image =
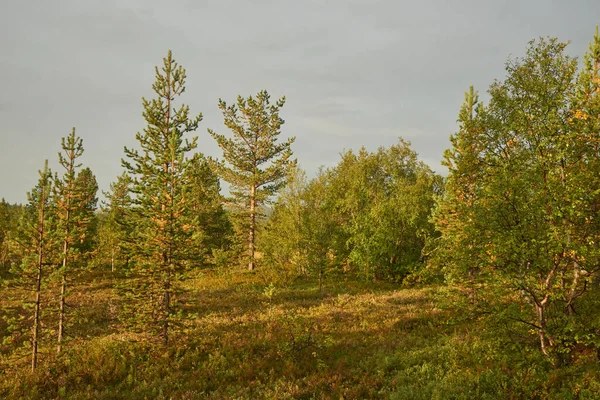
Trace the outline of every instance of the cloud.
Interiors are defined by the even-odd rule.
[[[12,145],[0,147],[0,168],[16,172],[0,175],[1,195],[12,201],[23,201],[45,159],[55,160],[61,139],[75,124],[86,145],[85,161],[96,172],[102,190],[121,172],[122,147],[135,145],[134,134],[143,128],[141,96],[151,97],[154,68],[170,48],[188,73],[188,88],[181,100],[190,105],[193,113],[203,111],[205,118],[198,132],[200,151],[217,156],[220,152],[205,132],[207,126],[223,132],[222,117],[216,106],[218,97],[231,102],[240,94],[247,96],[265,88],[275,97],[286,95],[284,135],[296,135],[295,154],[309,170],[337,162],[340,150],[394,144],[400,135],[410,140],[423,159],[437,165],[451,133],[456,130],[456,116],[465,92],[472,83],[483,94],[494,78],[504,77],[504,62],[510,53],[520,56],[531,38],[548,35],[574,41],[568,53],[581,56],[587,47],[600,14],[600,2],[580,0],[576,3],[510,0],[490,3],[472,0],[410,2],[386,0],[261,0],[246,2],[231,0],[110,0],[93,2],[77,0],[33,1],[5,0],[0,18],[0,77],[3,89],[0,99],[3,141]]]

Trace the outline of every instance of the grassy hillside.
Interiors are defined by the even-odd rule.
[[[134,399],[257,398],[339,399],[378,398],[404,399],[497,398],[596,398],[600,396],[599,370],[593,354],[584,354],[569,368],[553,369],[539,356],[535,345],[498,334],[490,321],[470,317],[447,302],[448,294],[443,287],[404,288],[397,285],[358,282],[340,277],[331,277],[322,295],[314,282],[301,279],[288,287],[267,285],[260,273],[221,274],[214,271],[204,271],[186,282],[180,300],[191,317],[186,319],[168,349],[153,341],[145,334],[128,332],[117,318],[121,300],[113,289],[114,278],[95,277],[75,288],[69,302],[79,322],[70,329],[72,339],[57,359],[52,346],[43,347],[41,365],[34,375],[29,372],[27,348],[14,349],[20,338],[6,332],[6,324],[0,326],[6,339],[2,349],[2,369],[0,373],[0,398]],[[13,314],[9,294],[2,299],[4,314]]]

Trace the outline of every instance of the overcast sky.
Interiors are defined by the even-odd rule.
[[[0,0],[0,196],[11,202],[24,202],[46,157],[56,171],[60,140],[75,126],[85,145],[84,164],[92,168],[103,191],[122,171],[123,146],[135,146],[135,133],[143,129],[141,97],[152,97],[153,69],[171,48],[175,59],[188,70],[187,92],[180,99],[191,107],[192,113],[203,112],[204,119],[199,130],[199,151],[216,157],[221,154],[206,129],[224,132],[217,99],[233,102],[238,94],[249,97],[266,88],[273,97],[287,96],[281,115],[286,121],[282,135],[298,137],[293,148],[301,166],[312,176],[320,165],[331,166],[337,163],[341,151],[365,146],[371,150],[396,143],[399,136],[409,140],[422,159],[439,172],[444,172],[439,164],[450,134],[456,131],[456,118],[465,92],[472,83],[483,93],[495,78],[504,78],[504,64],[509,55],[522,56],[530,39],[548,35],[572,42],[568,49],[570,55],[582,56],[600,20],[600,1],[516,0],[495,1],[469,0],[438,1],[362,0],[213,0]]]

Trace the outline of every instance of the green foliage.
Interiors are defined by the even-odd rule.
[[[331,189],[334,193],[333,206],[342,222],[341,238],[346,238],[346,250],[343,254],[351,262],[359,267],[364,277],[368,279],[373,276],[382,279],[401,280],[413,272],[415,266],[423,261],[422,252],[428,238],[434,236],[433,226],[428,220],[434,201],[434,196],[441,191],[441,178],[422,162],[417,159],[417,155],[410,147],[410,143],[400,140],[399,144],[392,146],[387,149],[381,148],[375,153],[369,153],[363,148],[357,155],[350,151],[344,154],[340,163],[332,172]]]
[[[94,176],[89,168],[79,169],[82,165],[78,162],[84,151],[82,139],[75,134],[75,128],[73,128],[71,134],[61,140],[62,152],[58,153],[59,164],[65,169],[62,177],[54,176],[53,197],[54,207],[56,211],[56,222],[52,228],[61,249],[58,263],[60,265],[55,274],[60,282],[57,349],[59,353],[65,337],[66,316],[67,312],[66,299],[69,295],[68,284],[73,274],[80,273],[85,265],[89,255],[93,250],[92,237],[95,232],[95,213],[97,201],[96,197],[98,186]]]
[[[193,239],[194,251],[193,258],[196,263],[206,265],[208,260],[214,261],[215,252],[222,253],[230,249],[233,229],[229,216],[223,206],[223,198],[220,194],[220,184],[218,176],[211,169],[208,161],[202,154],[195,154],[191,161],[190,168],[186,171],[191,187],[186,200],[195,218]]]
[[[185,155],[196,148],[197,136],[190,141],[183,136],[196,130],[202,118],[202,114],[191,118],[188,106],[174,107],[175,99],[185,91],[185,69],[176,63],[169,51],[161,69],[156,67],[156,80],[152,87],[158,98],[150,100],[143,99],[144,110],[143,114],[148,126],[136,136],[142,151],[125,148],[126,158],[122,163],[131,179],[132,205],[128,211],[128,224],[134,231],[135,240],[127,244],[135,265],[134,276],[142,278],[135,287],[127,288],[130,301],[128,315],[139,330],[149,330],[167,344],[169,339],[169,333],[178,314],[175,295],[177,283],[188,266],[188,261],[194,258],[194,229],[197,225],[198,217],[189,206],[188,202],[193,192],[193,181],[189,179],[190,170],[194,167],[194,161]]]
[[[259,244],[264,253],[264,257],[261,261],[261,268],[267,269],[269,268],[276,269],[277,274],[283,282],[289,282],[299,275],[307,272],[307,264],[306,255],[303,249],[303,242],[307,239],[304,235],[302,222],[303,216],[307,209],[303,203],[302,197],[307,185],[305,173],[299,167],[295,166],[290,169],[286,178],[287,186],[282,189],[272,214],[268,220],[263,233],[260,238]]]
[[[237,104],[228,106],[223,100],[219,100],[219,107],[223,113],[225,126],[232,131],[233,138],[228,138],[209,129],[209,133],[216,141],[223,152],[223,161],[211,160],[212,167],[221,178],[230,183],[235,205],[248,213],[248,225],[249,269],[254,270],[256,217],[260,205],[265,203],[285,185],[285,179],[289,167],[297,163],[291,160],[292,153],[291,146],[296,139],[293,137],[284,142],[277,142],[284,120],[280,118],[279,113],[285,102],[285,97],[280,98],[275,104],[270,104],[270,95],[265,91],[261,91],[255,97],[251,96],[246,99],[238,95]]]
[[[185,327],[167,347],[144,340],[144,335],[122,332],[123,326],[113,327],[118,333],[103,332],[84,341],[74,342],[57,357],[51,357],[32,375],[16,362],[0,376],[0,397],[8,399],[27,398],[203,398],[425,398],[577,398],[596,398],[600,393],[600,372],[592,354],[583,354],[575,365],[556,370],[528,345],[512,342],[497,335],[494,318],[466,318],[461,308],[447,306],[452,298],[444,287],[397,290],[396,285],[351,280],[328,283],[330,294],[326,299],[318,292],[316,280],[304,281],[276,290],[269,302],[265,301],[265,287],[258,284],[257,274],[235,273],[225,282],[218,271],[205,270],[197,278],[186,281],[187,295],[198,319],[187,321]],[[109,319],[110,308],[97,306],[99,297],[109,302],[101,288],[108,282],[85,283],[84,304],[94,308],[94,321]]]
[[[266,230],[265,247],[267,260],[276,265],[288,275],[292,272],[301,273],[312,271],[321,277],[335,266],[342,270],[351,265],[358,267],[360,274],[367,279],[374,278],[400,281],[420,269],[425,259],[423,250],[427,241],[435,236],[433,225],[428,221],[434,202],[434,196],[441,191],[442,179],[418,159],[408,143],[401,140],[399,144],[370,153],[363,148],[357,155],[350,151],[343,154],[341,162],[334,168],[322,172],[308,184],[301,172],[296,172],[288,178],[289,186],[281,195]]]
[[[278,114],[286,99],[272,103],[266,90],[232,105],[218,101],[232,139],[208,130],[223,151],[222,162],[192,153],[198,140],[183,137],[196,129],[203,116],[191,117],[187,106],[173,106],[185,89],[186,71],[168,54],[156,71],[155,100],[142,99],[147,127],[136,135],[140,149],[125,149],[124,172],[109,189],[102,212],[96,215],[98,184],[89,167],[81,169],[82,140],[73,133],[63,139],[59,162],[65,174],[53,178],[46,165],[23,207],[0,202],[0,397],[5,398],[482,398],[600,398],[600,314],[600,219],[600,36],[597,30],[581,69],[555,38],[532,41],[525,56],[506,63],[507,77],[491,85],[486,105],[471,86],[458,115],[459,128],[443,158],[450,173],[445,181],[420,160],[405,140],[387,148],[343,152],[339,164],[309,180],[291,158],[293,138],[278,143],[283,121]],[[259,262],[259,273],[241,272],[232,267],[248,247],[251,270]],[[223,201],[218,175],[230,182],[234,201]],[[408,289],[433,277],[443,276],[449,284]],[[262,252],[254,254],[257,231]],[[54,336],[58,336],[58,353],[52,351]],[[274,209],[267,207],[279,193]],[[60,350],[66,336],[70,346]]]
[[[18,228],[14,232],[21,251],[21,263],[12,265],[10,272],[12,276],[9,287],[15,291],[15,308],[3,315],[9,335],[4,338],[4,344],[17,346],[17,354],[22,355],[19,350],[23,350],[27,341],[31,343],[32,369],[37,368],[38,346],[43,334],[41,327],[42,311],[48,300],[42,297],[42,290],[46,285],[47,275],[49,275],[49,261],[56,252],[55,243],[49,233],[50,223],[53,216],[53,211],[51,205],[52,176],[46,160],[43,170],[39,171],[39,178],[35,187],[27,194],[28,202],[20,219]]]
[[[62,177],[54,176],[53,200],[56,211],[56,221],[52,227],[62,250],[59,263],[63,266],[57,271],[59,276],[65,276],[86,265],[91,254],[95,249],[95,240],[97,224],[95,213],[97,206],[97,197],[98,185],[95,177],[88,167],[80,169],[79,159],[84,152],[82,139],[75,135],[75,128],[70,135],[62,139],[62,151],[59,155],[59,164],[65,169]]]
[[[131,220],[129,212],[133,202],[131,195],[131,189],[132,181],[128,174],[124,173],[118,177],[116,181],[110,184],[110,190],[103,193],[106,199],[102,208],[102,213],[99,218],[98,233],[98,253],[94,260],[95,264],[103,266],[110,265],[111,273],[128,267],[131,256],[131,250],[136,239],[135,234],[135,224]]]
[[[80,254],[88,261],[97,246],[96,240],[97,236],[98,223],[97,218],[95,213],[98,207],[98,197],[97,199],[98,185],[96,179],[90,168],[86,167],[79,171],[75,180],[75,189],[79,196],[79,203],[77,209],[74,210],[74,218],[77,222],[77,227],[81,228],[74,244],[74,250]]]
[[[600,186],[598,179],[597,137],[581,131],[581,119],[597,125],[592,117],[581,117],[582,110],[573,107],[576,94],[576,61],[564,54],[565,45],[553,39],[531,42],[525,58],[507,62],[507,79],[503,82],[495,82],[490,88],[490,105],[477,104],[477,96],[471,89],[459,116],[461,130],[451,138],[454,147],[444,155],[449,171],[445,196],[441,198],[434,219],[443,236],[442,246],[437,255],[438,264],[444,265],[449,278],[466,288],[473,300],[490,306],[507,299],[520,305],[519,312],[507,317],[523,323],[522,330],[537,338],[542,352],[557,365],[568,361],[568,356],[581,341],[577,339],[600,328],[576,312],[578,304],[588,296],[598,296],[590,284],[599,270],[600,253],[594,244],[600,239],[595,210],[600,200],[600,191],[592,189]]]
[[[14,208],[2,198],[0,202],[0,276],[6,276],[12,263],[13,253],[11,246],[12,243],[11,236],[14,236],[15,228],[16,224],[15,221],[18,220],[14,212]]]
[[[19,227],[25,207],[17,204],[10,204],[3,199],[0,202],[0,278],[8,278],[10,269],[21,263],[23,254],[22,249],[19,243]]]

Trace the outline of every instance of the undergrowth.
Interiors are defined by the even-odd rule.
[[[0,380],[0,397],[10,399],[145,399],[257,398],[338,399],[385,398],[396,399],[439,399],[600,398],[600,370],[593,354],[583,354],[571,366],[555,369],[545,361],[534,346],[521,342],[513,342],[490,327],[485,318],[472,318],[441,299],[448,297],[443,286],[404,288],[397,285],[359,282],[342,278],[329,281],[322,294],[315,282],[300,280],[287,286],[267,285],[259,274],[202,271],[184,284],[181,302],[187,315],[169,347],[165,347],[146,335],[129,333],[117,318],[121,301],[106,279],[97,278],[75,289],[78,294],[72,300],[79,322],[72,325],[72,337],[63,353],[56,357],[50,338],[43,349],[39,367],[34,374],[29,372],[26,347],[20,346],[2,353]]]

